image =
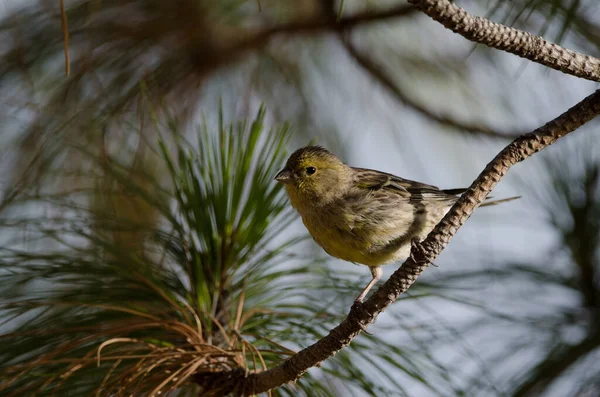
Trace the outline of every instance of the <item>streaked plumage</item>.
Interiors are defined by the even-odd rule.
[[[316,242],[331,256],[351,262],[370,266],[373,279],[356,300],[361,300],[381,276],[381,265],[407,258],[409,254],[413,237],[424,239],[446,213],[465,189],[442,190],[437,187],[401,178],[391,174],[369,169],[350,167],[324,148],[317,146],[308,146],[298,150],[289,157],[285,167],[275,178],[284,184],[292,205],[299,213],[305,226]]]

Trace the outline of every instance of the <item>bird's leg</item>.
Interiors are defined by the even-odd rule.
[[[381,267],[370,267],[370,270],[372,275],[372,279],[355,300],[355,302],[362,302],[364,298],[370,290],[380,279],[382,275],[382,271]]]

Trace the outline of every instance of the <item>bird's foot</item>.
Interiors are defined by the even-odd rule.
[[[353,311],[356,311],[363,310],[363,302],[362,300],[358,300],[358,297],[353,303],[351,307],[352,312]]]
[[[411,239],[411,246],[410,257],[414,262],[418,264],[422,263],[427,262],[426,256],[426,252],[425,248],[421,245],[422,240],[416,236]]]
[[[365,297],[368,292],[368,289],[367,291],[366,288],[359,294],[360,295],[356,297],[354,301],[354,304],[362,304]]]
[[[366,310],[362,301],[362,298],[359,302],[358,297],[354,302],[351,308],[351,312],[360,317],[359,313]],[[368,333],[367,328],[369,324],[365,324],[361,322],[359,322],[362,332],[363,332],[368,335],[372,335],[374,334],[369,332]]]

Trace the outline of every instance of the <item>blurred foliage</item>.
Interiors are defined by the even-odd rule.
[[[543,36],[558,43],[563,43],[568,33],[573,36],[583,52],[593,55],[598,55],[600,48],[600,33],[597,18],[594,14],[597,10],[597,3],[589,0],[511,0],[509,1],[494,1],[490,11],[487,16],[502,23],[512,26],[518,25],[526,30]]]
[[[257,4],[239,1],[207,2],[192,0],[178,0],[173,2],[128,0],[124,1],[89,1],[67,2],[67,13],[71,76],[64,78],[64,43],[61,31],[59,10],[54,1],[20,6],[3,19],[0,28],[3,46],[0,58],[0,89],[3,93],[1,103],[6,124],[22,130],[17,138],[21,168],[38,156],[54,158],[56,135],[87,135],[91,146],[98,147],[103,141],[119,139],[119,132],[114,120],[134,122],[147,119],[147,100],[157,106],[167,104],[171,112],[184,124],[194,120],[199,98],[209,78],[218,72],[224,74],[252,49],[263,49],[270,37],[258,37],[255,25],[263,20],[290,19],[288,7],[270,7],[268,12],[258,13]],[[265,56],[244,66],[244,75],[252,74],[246,98],[240,98],[240,103],[250,103],[254,91],[262,88],[257,82],[268,79],[271,83],[270,89],[286,84],[299,85],[300,75],[282,55],[265,51]],[[286,104],[292,108],[301,101],[290,95]],[[262,90],[263,96],[268,97],[270,91]],[[71,164],[77,159],[69,158]]]
[[[563,293],[574,298],[572,302],[558,302],[552,314],[536,321],[546,329],[547,336],[543,347],[544,352],[531,370],[517,377],[515,396],[532,396],[537,395],[565,377],[572,379],[575,385],[571,395],[581,395],[599,392],[600,366],[592,364],[600,358],[600,153],[596,147],[598,133],[584,137],[542,157],[551,183],[532,187],[535,197],[544,210],[549,226],[557,233],[557,244],[541,262],[528,265],[514,265],[519,273],[530,279],[545,283],[550,288],[562,289]],[[555,268],[564,269],[556,273]]]

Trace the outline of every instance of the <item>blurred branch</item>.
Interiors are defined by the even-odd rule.
[[[402,103],[428,118],[444,126],[453,128],[461,132],[486,135],[491,137],[502,138],[516,138],[525,132],[501,132],[489,127],[467,123],[457,120],[450,116],[436,114],[427,107],[417,102],[399,88],[397,84],[374,61],[360,52],[353,44],[347,35],[342,35],[341,39],[344,46],[348,52],[361,67],[374,78],[398,99]]]
[[[508,52],[567,74],[594,81],[600,82],[600,59],[570,50],[548,41],[539,36],[494,22],[482,17],[472,15],[448,0],[407,0],[412,4],[416,6],[433,19],[439,22],[452,31],[461,35],[469,40],[494,48]]]
[[[9,45],[1,58],[0,76],[20,79],[36,68],[44,68],[58,55],[65,57],[65,68],[72,77],[48,94],[47,101],[64,110],[66,100],[73,100],[80,106],[89,109],[81,119],[87,119],[93,114],[119,114],[133,107],[141,84],[147,85],[147,91],[162,101],[168,93],[181,99],[169,102],[180,111],[186,111],[199,96],[198,89],[209,75],[239,61],[253,52],[260,52],[275,39],[293,38],[304,35],[320,35],[335,31],[343,31],[363,24],[382,22],[415,14],[419,11],[409,3],[373,11],[359,11],[355,14],[345,15],[338,21],[325,18],[319,13],[305,17],[291,16],[291,20],[275,24],[268,18],[257,20],[262,25],[244,24],[233,25],[214,20],[209,7],[201,2],[190,0],[168,3],[129,0],[118,2],[109,2],[98,8],[93,1],[85,1],[69,6],[68,2],[56,15],[62,20],[62,37],[55,35],[55,14],[33,6],[20,11],[18,19],[8,18],[3,19],[1,32]],[[57,120],[47,110],[39,113],[37,122],[42,126]],[[34,136],[32,130],[43,130],[30,123],[27,134]],[[23,26],[33,27],[23,31]],[[43,87],[55,87],[49,83]],[[95,86],[102,81],[100,89]],[[77,107],[65,106],[70,110]]]
[[[594,163],[587,172],[583,181],[583,189],[586,197],[580,205],[573,203],[569,206],[573,217],[573,223],[572,232],[568,237],[566,242],[570,249],[574,260],[580,270],[579,281],[579,288],[583,297],[585,307],[597,311],[600,321],[600,292],[597,287],[596,254],[599,236],[597,229],[593,227],[596,210],[598,204],[596,200],[596,193],[600,179],[600,165]]]
[[[449,243],[452,237],[499,182],[512,166],[550,145],[594,118],[600,111],[600,89],[558,117],[530,133],[523,135],[504,148],[487,166],[441,221],[422,243],[414,243],[411,251],[411,255],[393,275],[363,304],[355,304],[345,320],[326,336],[311,346],[302,350],[292,357],[276,367],[264,372],[251,374],[244,380],[243,387],[237,391],[245,396],[267,391],[298,379],[310,368],[325,360],[344,348],[370,324],[374,322],[378,315],[414,284],[418,277],[438,256]]]
[[[408,16],[414,13],[417,9],[410,5],[403,5],[380,11],[369,11],[349,16],[342,17],[338,20],[326,18],[295,22],[273,27],[265,30],[257,34],[251,38],[238,44],[233,50],[233,52],[250,48],[260,47],[267,43],[272,37],[281,34],[308,33],[321,33],[325,31],[343,31],[351,29],[362,24],[376,22]]]
[[[464,123],[449,116],[437,115],[426,107],[416,102],[408,95],[400,89],[393,79],[386,74],[383,69],[372,60],[360,52],[352,43],[348,33],[339,29],[338,34],[343,45],[350,55],[361,67],[381,84],[402,103],[428,118],[444,126],[454,128],[462,132],[478,134],[482,134],[493,137],[504,138],[515,138],[526,132],[501,132],[485,126],[481,126]],[[332,23],[337,19],[335,11],[335,1],[329,0],[322,0],[322,5],[326,15]],[[409,12],[417,9],[409,6]],[[398,7],[398,10],[403,7]]]
[[[64,0],[60,0],[61,25],[63,33],[64,42],[65,64],[65,70],[66,76],[70,76],[70,69],[69,46],[69,37],[68,28],[67,17],[64,5]]]
[[[339,19],[332,20],[328,18],[312,21],[293,23],[278,27],[273,28],[267,31],[273,33],[280,33],[304,31],[343,30],[350,29],[361,24],[375,22],[407,16],[414,14],[418,9],[410,5],[401,5],[381,11],[369,11],[349,16],[344,16]]]

